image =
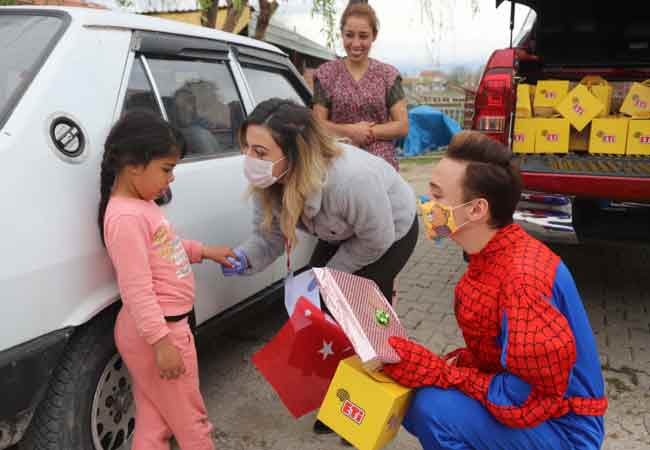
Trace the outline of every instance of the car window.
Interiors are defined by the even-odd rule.
[[[278,72],[250,67],[244,67],[243,71],[251,90],[256,103],[258,104],[271,98],[278,97],[293,100],[302,105],[306,105],[304,101],[288,79],[284,74]]]
[[[49,16],[31,15],[5,14],[0,16],[0,127],[2,125],[21,96],[42,65],[45,59],[56,42],[64,25],[62,18]]]
[[[239,152],[236,135],[237,131],[244,119],[243,107],[235,84],[226,62],[214,61],[159,59],[148,57],[147,61],[170,122],[178,128],[186,140],[188,157],[219,155]]]
[[[161,113],[156,100],[155,95],[148,79],[141,60],[138,56],[133,64],[126,93],[123,110],[123,114],[127,112],[138,110],[143,110],[155,113],[160,115]]]

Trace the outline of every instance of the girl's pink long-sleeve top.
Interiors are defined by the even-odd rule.
[[[154,344],[169,333],[165,317],[184,314],[191,310],[194,300],[195,282],[191,264],[201,262],[203,247],[200,242],[180,239],[165,218],[160,207],[153,202],[124,197],[112,197],[107,207],[104,222],[104,234],[106,246],[116,272],[120,294],[124,306],[134,319],[139,334],[150,344]]]

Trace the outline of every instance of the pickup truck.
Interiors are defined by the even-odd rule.
[[[575,0],[568,2],[533,0],[511,0],[531,9],[512,48],[495,50],[486,65],[476,98],[473,128],[511,146],[514,126],[517,85],[522,82],[533,84],[540,80],[561,79],[576,82],[589,75],[599,75],[622,92],[634,81],[643,81],[650,78],[650,9],[634,2],[615,3],[592,0]],[[588,241],[630,241],[636,243],[650,242],[650,157],[598,155],[575,151],[571,147],[567,155],[543,154],[517,155],[525,188],[515,219],[530,232],[543,240],[570,243],[582,243]],[[622,100],[620,96],[613,100],[612,111],[616,111]],[[497,7],[506,0],[496,0]]]

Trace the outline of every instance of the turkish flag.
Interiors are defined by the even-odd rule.
[[[354,350],[339,325],[325,316],[323,312],[302,296],[298,301],[291,317],[274,338],[254,355],[251,360],[274,389],[293,416],[298,418],[320,407],[340,361],[354,354]]]

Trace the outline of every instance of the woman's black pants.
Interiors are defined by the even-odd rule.
[[[417,215],[408,233],[395,243],[376,261],[358,270],[353,274],[373,280],[376,283],[386,299],[392,303],[393,284],[396,277],[406,264],[409,258],[413,252],[417,242],[419,226]],[[339,245],[319,240],[313,253],[309,265],[312,267],[325,267],[338,249]]]

